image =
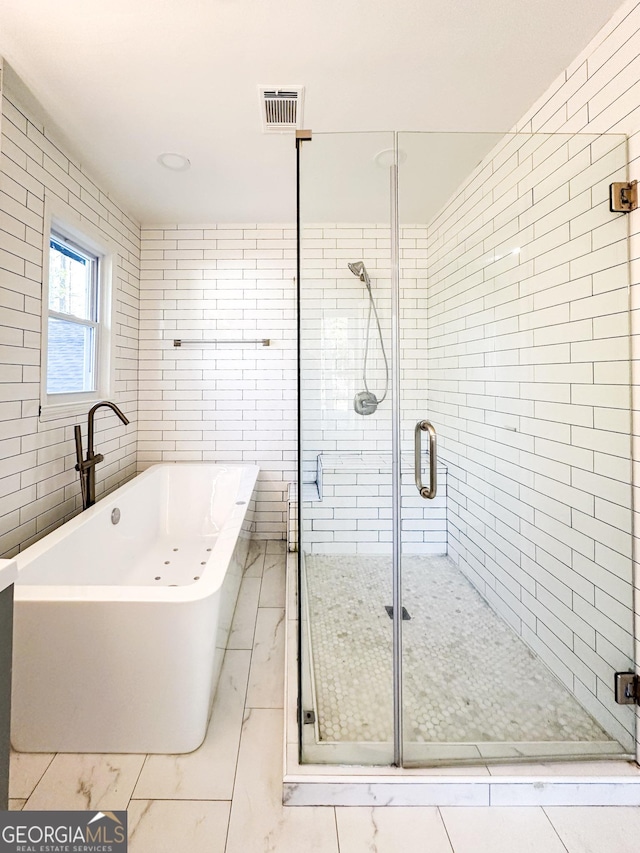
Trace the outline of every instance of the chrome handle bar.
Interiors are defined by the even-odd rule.
[[[417,421],[414,436],[415,464],[415,484],[421,496],[426,499],[431,499],[435,498],[437,491],[437,442],[436,431],[430,421],[427,420]],[[421,436],[423,431],[429,432],[429,460],[430,480],[429,487],[424,486],[422,482],[421,461]]]

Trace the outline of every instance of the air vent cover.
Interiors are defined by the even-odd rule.
[[[290,86],[281,88],[269,87],[259,87],[262,122],[264,132],[284,132],[297,129],[302,127],[302,112],[304,96],[304,86]]]

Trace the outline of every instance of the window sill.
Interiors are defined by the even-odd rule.
[[[93,405],[98,402],[106,398],[102,396],[92,396],[92,397],[74,401],[57,404],[47,403],[42,403],[40,408],[39,419],[40,422],[49,422],[65,418],[80,416],[86,416]]]

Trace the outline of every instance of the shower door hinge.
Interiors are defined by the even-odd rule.
[[[640,680],[639,676],[631,672],[619,672],[614,674],[614,683],[615,701],[619,704],[640,704]]]
[[[629,182],[615,182],[610,184],[610,211],[628,213],[638,208],[638,201],[637,180]]]
[[[315,710],[304,710],[303,713],[303,724],[315,724],[316,720]]]

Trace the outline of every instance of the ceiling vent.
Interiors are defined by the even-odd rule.
[[[304,86],[292,86],[280,89],[265,87],[259,88],[263,132],[285,132],[297,129],[302,127],[302,120],[304,96]]]

